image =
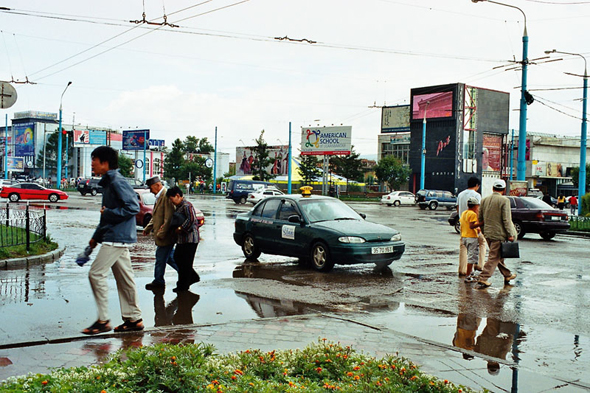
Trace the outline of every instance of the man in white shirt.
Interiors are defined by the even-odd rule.
[[[460,193],[457,198],[457,207],[458,217],[460,218],[463,212],[468,209],[467,202],[470,197],[474,197],[481,203],[481,196],[478,191],[481,185],[481,181],[476,177],[472,177],[468,179],[468,188]],[[480,232],[478,237],[479,249],[479,259],[478,263],[474,268],[477,270],[481,271],[485,263],[486,249],[486,242],[482,233]],[[460,276],[466,275],[467,269],[467,249],[460,240],[459,271],[458,270]]]

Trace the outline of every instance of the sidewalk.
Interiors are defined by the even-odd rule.
[[[188,343],[203,342],[214,345],[221,354],[253,348],[264,350],[301,348],[322,338],[338,342],[377,357],[396,353],[419,364],[423,372],[477,389],[487,389],[494,392],[513,391],[539,392],[543,391],[576,392],[590,391],[590,378],[585,381],[573,381],[559,380],[520,368],[512,362],[493,359],[502,365],[498,375],[490,375],[487,370],[487,361],[493,358],[380,327],[363,324],[335,315],[314,314],[301,316],[258,319],[203,326],[195,325],[172,326],[148,329],[141,333],[108,334],[95,336],[79,336],[55,340],[49,340],[0,346],[0,380],[29,373],[48,373],[51,368],[83,366],[99,363],[115,350],[159,343]],[[471,362],[463,359],[463,351],[475,357]]]

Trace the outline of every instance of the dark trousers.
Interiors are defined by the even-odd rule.
[[[183,244],[177,244],[174,253],[174,260],[178,267],[178,277],[177,288],[180,290],[188,290],[191,284],[199,280],[199,276],[193,268],[193,263],[198,245],[198,243],[187,243]]]

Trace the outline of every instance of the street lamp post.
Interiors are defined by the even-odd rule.
[[[62,153],[62,136],[61,132],[62,124],[62,105],[63,97],[65,93],[68,88],[72,83],[70,80],[62,93],[60,100],[59,115],[58,135],[57,158],[57,182],[58,188],[61,188],[61,175]]]
[[[582,198],[586,192],[586,161],[587,139],[587,98],[588,84],[587,61],[585,57],[582,54],[559,51],[554,49],[552,50],[545,51],[545,54],[556,53],[581,57],[584,61],[583,88],[582,111],[581,139],[580,154],[580,161],[578,193],[578,215],[582,215]],[[569,75],[580,76],[575,74],[565,73]]]
[[[523,10],[515,6],[491,0],[470,0],[475,3],[487,1],[487,2],[507,7],[514,8],[520,11],[524,18],[524,28],[522,40],[523,44],[522,57],[522,73],[521,88],[520,109],[518,147],[517,172],[517,180],[522,181],[526,180],[526,164],[525,160],[526,152],[526,143],[527,107],[528,103],[527,102],[527,77],[528,55],[528,36],[526,19],[526,15]]]
[[[426,138],[426,126],[427,122],[426,117],[427,110],[430,103],[431,102],[427,101],[424,110],[423,122],[422,139],[421,165],[420,188],[421,190],[425,188],[425,162],[426,148],[425,144]]]

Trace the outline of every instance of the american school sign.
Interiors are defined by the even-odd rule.
[[[351,126],[337,126],[335,127],[302,127],[301,132],[301,155],[349,155],[351,152]]]

